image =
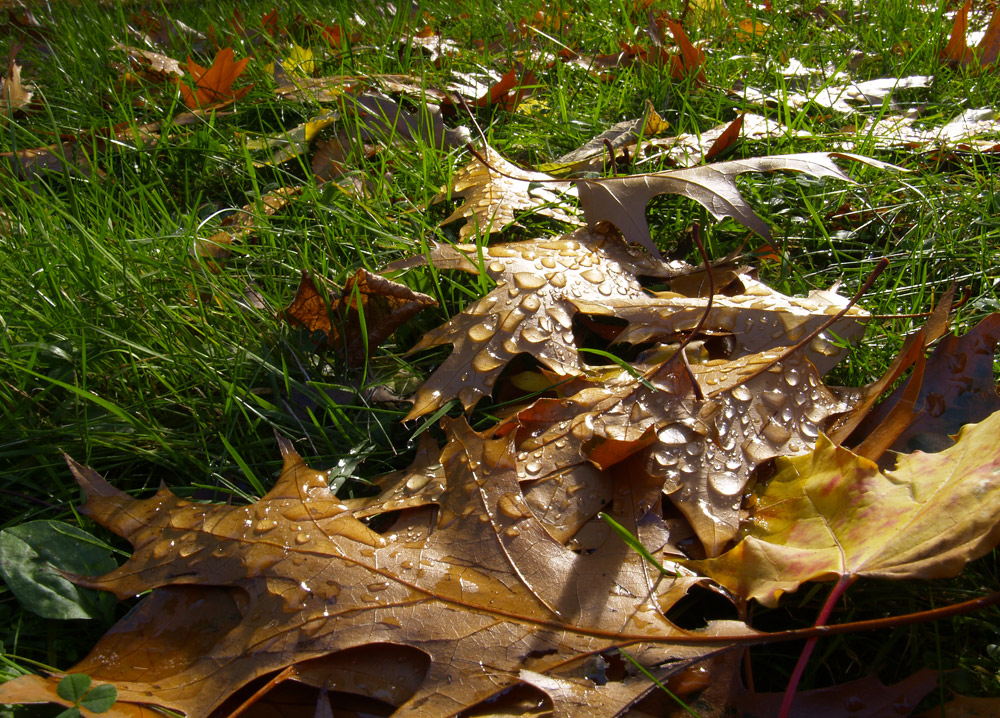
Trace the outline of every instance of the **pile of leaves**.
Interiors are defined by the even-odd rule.
[[[248,696],[239,691],[262,678],[366,696],[396,709],[394,715],[446,716],[467,710],[616,716],[698,661],[768,638],[745,620],[751,599],[770,605],[808,581],[952,576],[999,542],[995,442],[1000,412],[962,430],[954,444],[934,454],[914,452],[883,472],[875,462],[919,417],[921,434],[946,435],[956,429],[947,413],[932,422],[918,408],[927,389],[915,378],[895,406],[861,438],[854,433],[888,383],[914,360],[923,375],[923,348],[943,332],[946,304],[882,381],[861,389],[829,387],[822,380],[871,317],[832,291],[796,298],[780,295],[729,263],[698,267],[662,260],[643,231],[645,204],[654,194],[686,194],[716,214],[762,227],[733,182],[738,172],[788,169],[847,179],[828,154],[771,157],[647,175],[584,181],[576,186],[588,224],[564,236],[477,246],[444,245],[386,268],[398,271],[431,262],[441,270],[487,273],[497,286],[413,348],[450,344],[454,351],[416,393],[409,419],[428,414],[457,399],[469,410],[485,395],[510,395],[498,423],[478,433],[462,418],[446,420],[444,446],[426,436],[410,469],[381,477],[374,498],[340,499],[329,489],[327,473],[309,468],[287,440],[279,440],[286,464],[278,481],[262,499],[246,507],[191,503],[162,488],[153,498],[133,499],[68,457],[70,467],[88,497],[81,511],[130,541],[135,553],[121,568],[75,582],[125,598],[153,590],[72,672],[116,686],[118,701],[108,715],[139,715],[151,704],[193,716],[226,714],[246,700],[258,709],[293,699],[266,689]],[[697,586],[732,602],[734,617],[683,630],[670,620],[671,609]],[[632,361],[593,366],[576,331],[582,318],[601,330],[607,346],[645,347]],[[0,687],[3,701],[61,701],[56,677],[25,676]],[[348,292],[356,312],[402,294],[390,280],[365,277]],[[534,358],[536,368],[504,373],[521,354]],[[837,443],[849,437],[867,447],[860,455]],[[656,278],[666,290],[645,290],[641,278]],[[735,677],[719,669],[713,679],[735,687]]]
[[[835,159],[887,166],[856,154],[818,153],[766,157],[603,179],[579,178],[581,173],[617,162],[616,152],[657,152],[658,143],[641,144],[661,123],[653,108],[542,171],[522,169],[480,142],[448,190],[465,201],[444,222],[464,221],[458,236],[478,244],[442,244],[384,267],[383,275],[360,271],[334,301],[308,274],[283,318],[321,333],[326,347],[358,366],[399,326],[435,301],[399,281],[426,265],[488,277],[495,286],[410,349],[450,345],[453,351],[415,392],[407,419],[442,416],[459,404],[467,414],[442,419],[443,443],[424,432],[410,468],[376,478],[377,495],[343,499],[330,486],[330,472],[310,468],[286,439],[278,439],[285,466],[270,492],[247,506],[193,503],[162,487],[152,498],[134,499],[68,456],[68,465],[88,498],[80,511],[129,541],[135,553],[115,569],[95,559],[92,575],[51,575],[45,580],[142,600],[68,674],[26,675],[0,686],[0,701],[53,703],[112,716],[159,715],[161,708],[191,716],[272,715],[295,710],[337,715],[673,715],[697,700],[704,716],[731,708],[747,715],[789,714],[795,683],[783,698],[755,693],[741,683],[740,660],[748,645],[825,635],[829,609],[856,578],[904,579],[950,577],[1000,543],[996,433],[1000,424],[991,360],[1000,334],[1000,315],[992,315],[961,338],[947,334],[951,296],[946,294],[883,377],[865,387],[830,387],[822,379],[844,359],[873,317],[831,289],[793,298],[772,290],[730,256],[696,265],[663,259],[647,228],[646,205],[659,194],[680,194],[767,237],[768,229],[736,188],[739,174],[787,171],[850,182]],[[339,159],[388,138],[460,147],[470,135],[445,126],[437,106],[410,112],[381,91],[409,92],[400,78],[380,77],[358,89],[350,78],[312,78],[311,55],[298,45],[283,65],[272,68],[278,95],[287,101],[337,101],[336,109],[284,134],[247,144],[273,165],[300,155],[343,112],[359,119],[362,137],[326,139],[310,165],[316,177],[340,176]],[[247,64],[223,48],[210,68],[187,61],[189,80],[171,58],[122,46],[133,70],[161,73],[192,111],[173,126],[237,102],[250,88],[232,86]],[[936,685],[937,674],[920,673],[892,688],[869,682],[801,697],[796,710],[858,692],[852,715],[906,714]],[[814,630],[765,633],[752,620],[753,602],[769,607],[811,581],[835,585]],[[671,20],[677,50],[626,45],[614,63],[658,62],[674,76],[700,82],[703,57]],[[441,92],[441,105],[516,108],[533,78],[513,70],[482,93]],[[225,260],[229,245],[252,232],[252,223],[236,218],[194,250],[202,258]],[[13,172],[24,178],[74,156],[65,146],[9,156]],[[527,214],[570,230],[524,241],[490,240]],[[746,115],[716,134],[720,145],[698,148],[699,158],[715,159],[753,119]],[[5,98],[15,110],[32,99],[11,59]],[[707,596],[729,616],[692,622],[680,615]],[[492,422],[473,429],[466,417],[487,396],[495,402]],[[285,187],[262,199],[266,214],[280,210],[299,190]],[[30,556],[31,536],[5,532],[6,550]],[[132,141],[159,142],[159,123],[126,130]],[[444,53],[448,45],[432,33],[410,41]],[[599,55],[586,60],[588,70],[606,70],[613,61]],[[345,41],[339,28],[322,27],[331,46]],[[955,610],[969,610],[997,599],[991,596]],[[90,614],[108,610],[95,598]],[[911,367],[910,379],[887,395]]]

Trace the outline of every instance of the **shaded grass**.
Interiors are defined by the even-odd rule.
[[[387,262],[457,238],[457,226],[439,226],[450,204],[429,204],[469,156],[459,150],[445,154],[417,144],[395,144],[353,167],[369,186],[361,202],[333,186],[313,183],[306,161],[257,167],[240,134],[288,130],[318,112],[319,106],[277,102],[262,66],[288,51],[289,41],[263,35],[259,45],[227,26],[233,3],[168,3],[163,12],[204,32],[211,25],[238,56],[255,55],[245,76],[257,86],[236,107],[190,127],[173,128],[154,146],[136,150],[109,145],[95,159],[106,176],[89,178],[69,169],[0,184],[0,207],[17,226],[0,234],[2,332],[0,336],[0,528],[37,518],[64,519],[95,529],[72,510],[80,500],[59,453],[65,451],[132,494],[166,483],[179,493],[212,500],[249,500],[269,486],[280,465],[273,432],[293,437],[314,466],[340,465],[361,492],[364,479],[406,465],[412,428],[400,425],[405,406],[371,402],[368,388],[410,389],[440,361],[442,352],[403,355],[423,334],[490,289],[460,273],[411,272],[406,281],[441,302],[399,331],[362,370],[348,369],[334,353],[316,355],[311,338],[275,319],[291,298],[303,269],[341,284],[360,266],[377,272]],[[733,17],[770,23],[768,33],[738,41],[721,24],[691,31],[707,41],[707,88],[671,80],[662,68],[637,64],[606,83],[571,65],[540,63],[509,42],[492,53],[487,47],[540,8],[530,3],[466,3],[462,18],[449,3],[425,3],[416,16],[361,8],[366,25],[316,3],[301,2],[280,10],[357,30],[363,37],[318,57],[317,75],[413,74],[430,87],[485,66],[501,73],[520,60],[537,76],[542,107],[531,114],[478,111],[472,129],[513,160],[528,164],[552,161],[620,120],[638,117],[648,98],[677,132],[701,133],[748,108],[726,91],[737,81],[781,94],[795,83],[778,72],[788,57],[850,73],[855,80],[933,73],[934,87],[921,95],[926,123],[941,124],[963,107],[988,106],[998,96],[995,76],[947,71],[935,58],[947,28],[941,9],[920,17],[910,3],[842,4],[842,17],[814,6],[789,5],[776,14],[731,7]],[[884,151],[863,140],[857,149],[912,170],[892,177],[864,167],[849,168],[860,184],[850,187],[789,175],[743,178],[744,192],[773,228],[784,258],[759,268],[768,284],[793,295],[843,282],[842,294],[853,294],[884,254],[893,262],[861,304],[877,315],[924,313],[951,282],[970,286],[973,299],[959,311],[954,324],[963,329],[1000,305],[995,270],[1000,239],[993,157],[969,153]],[[56,137],[160,120],[183,112],[173,92],[121,85],[109,46],[133,24],[131,7],[57,4],[39,16],[51,31],[48,48],[27,45],[18,57],[44,98],[40,112],[7,120],[0,135],[4,152],[50,144]],[[913,627],[886,637],[850,637],[822,644],[810,686],[883,670],[896,680],[921,665],[962,666],[962,689],[996,693],[1000,660],[991,646],[1000,618],[993,612],[935,627]],[[840,619],[861,618],[957,600],[996,587],[996,560],[988,556],[953,583],[859,585],[850,592]],[[536,28],[527,37],[590,52],[617,53],[619,39],[634,43],[648,19],[611,2],[553,3],[548,9],[570,13],[560,28]],[[0,640],[10,661],[0,674],[40,663],[66,667],[93,643],[91,635],[51,641],[46,624],[27,613],[0,587]],[[190,255],[194,241],[217,230],[222,219],[276,188],[303,184],[303,195],[277,216],[261,219],[252,241],[235,246],[221,273]],[[831,149],[852,120],[809,106],[756,110],[815,137],[741,144],[735,156]],[[674,197],[654,202],[649,215],[660,245],[670,251],[693,221],[703,223],[710,253],[720,257],[743,243],[746,232],[729,223],[711,227],[702,208]],[[919,318],[873,322],[864,341],[831,380],[857,386],[880,374]],[[396,38],[429,23],[468,49],[435,65]],[[793,648],[757,651],[759,687],[779,690],[796,657]],[[825,593],[819,588],[782,608],[775,625],[812,621]],[[272,4],[238,5],[250,27]],[[205,65],[212,57],[181,44],[170,52],[176,59],[192,52]],[[319,48],[297,25],[291,35]],[[892,110],[886,107],[864,111],[873,118]]]

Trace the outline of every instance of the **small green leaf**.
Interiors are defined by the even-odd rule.
[[[115,569],[117,565],[108,546],[86,532],[69,524],[46,520],[28,522],[0,532],[0,575],[25,609],[45,618],[58,619],[98,618],[110,622],[113,618],[114,598],[111,594],[78,587],[62,575],[59,570],[84,575],[100,575]]]
[[[95,687],[85,695],[80,702],[80,706],[89,710],[95,713],[102,713],[107,711],[113,706],[117,699],[117,690],[115,686],[110,684],[102,684]]]
[[[85,674],[69,674],[59,681],[57,688],[57,694],[65,700],[78,704],[91,687],[91,678]]]

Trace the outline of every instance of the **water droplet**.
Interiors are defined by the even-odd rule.
[[[818,436],[818,430],[815,424],[807,420],[803,420],[800,424],[800,431],[803,436],[804,437],[811,440],[815,440]]]
[[[494,274],[500,274],[504,271],[505,267],[503,263],[494,261],[488,265],[488,271]]]
[[[385,582],[375,582],[377,583],[368,584],[366,587],[368,591],[374,593],[385,590],[389,587],[389,584]]]
[[[740,401],[748,401],[752,399],[752,394],[749,389],[743,385],[738,385],[732,389],[731,394],[734,398]]]
[[[277,520],[265,518],[257,522],[254,527],[254,532],[259,534],[261,533],[265,533],[274,529],[278,526]]]
[[[514,274],[514,284],[521,289],[532,290],[542,287],[546,282],[544,276],[530,272],[518,272]]]
[[[594,284],[602,283],[605,279],[605,275],[599,269],[594,268],[588,269],[582,272],[580,276],[586,280]]]
[[[308,543],[311,538],[309,534],[304,532],[300,532],[295,536],[295,540],[296,544],[302,545]]]
[[[785,380],[789,386],[794,387],[800,383],[802,379],[802,373],[797,367],[791,367],[785,371]]]
[[[730,472],[721,472],[717,473],[713,473],[709,475],[709,481],[713,488],[720,493],[729,496],[737,494],[741,492],[743,488],[743,483],[739,477],[734,473]]]
[[[683,444],[688,442],[688,438],[682,426],[674,424],[663,429],[658,434],[658,438],[663,444],[676,445]]]
[[[173,545],[173,541],[162,541],[155,544],[152,554],[155,559],[163,559],[169,552]]]
[[[552,286],[558,288],[564,288],[567,284],[567,278],[564,272],[558,271],[547,277],[548,283]]]
[[[193,543],[185,543],[180,545],[178,549],[178,553],[183,559],[201,550],[201,546]]]
[[[467,331],[467,335],[474,341],[479,342],[484,341],[495,335],[495,329],[486,324],[476,324]]]
[[[780,445],[786,443],[791,437],[790,431],[784,427],[774,423],[770,423],[763,428],[762,432],[765,438],[772,443]]]
[[[557,265],[554,259],[550,257],[544,257],[540,260],[540,264],[545,268],[550,269],[554,269]]]
[[[421,474],[414,474],[408,478],[405,484],[406,489],[410,491],[416,491],[424,487],[429,482],[431,478],[429,475]]]
[[[525,469],[526,473],[531,474],[536,474],[540,472],[542,467],[540,463],[536,461],[531,461],[526,464]]]
[[[507,537],[513,538],[519,535],[520,531],[516,526],[512,525],[507,528],[504,533]]]
[[[535,295],[526,295],[521,302],[521,308],[528,312],[535,312],[540,308],[541,304],[540,299]]]
[[[777,391],[766,391],[761,394],[761,398],[766,405],[775,410],[779,409],[785,405],[787,401],[787,396],[783,392]]]
[[[733,457],[728,459],[725,463],[726,468],[731,471],[736,471],[742,467],[743,463],[739,458]]]
[[[472,367],[479,372],[488,372],[504,364],[503,360],[493,354],[488,347],[481,350],[472,360]]]
[[[524,500],[522,496],[512,493],[506,493],[499,498],[497,505],[500,512],[509,518],[516,519],[522,518],[528,515]]]

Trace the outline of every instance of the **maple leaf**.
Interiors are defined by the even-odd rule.
[[[777,459],[778,471],[752,498],[751,512],[739,544],[719,557],[687,564],[711,577],[737,595],[773,606],[782,593],[796,590],[802,583],[835,577],[942,578],[957,575],[967,562],[992,550],[1000,541],[1000,526],[995,519],[996,496],[1000,488],[996,436],[1000,428],[1000,411],[983,421],[963,428],[954,446],[933,455],[919,452],[900,456],[895,469],[882,474],[874,463],[832,443],[823,435],[812,454]]]
[[[326,473],[310,470],[287,442],[281,442],[285,468],[271,492],[249,507],[192,504],[163,489],[150,499],[136,500],[110,486],[95,471],[69,463],[88,498],[81,510],[131,542],[135,553],[123,566],[104,576],[81,580],[82,585],[109,590],[121,598],[154,589],[73,671],[116,685],[120,708],[151,703],[191,715],[206,715],[254,678],[297,665],[305,681],[397,700],[396,716],[449,716],[526,680],[551,700],[557,714],[616,715],[654,687],[646,676],[606,677],[593,658],[622,646],[658,680],[714,650],[703,642],[756,634],[739,623],[720,621],[696,631],[683,631],[670,624],[661,613],[700,577],[662,577],[613,535],[592,553],[576,554],[551,537],[532,513],[521,493],[508,440],[484,441],[460,421],[449,426],[450,440],[439,457],[446,485],[433,512],[425,506],[403,511],[387,536],[375,532],[356,518],[351,506],[365,506],[370,500],[341,501],[328,489]],[[337,654],[348,649],[380,651],[387,644],[414,648],[426,668],[408,695],[391,684],[394,674],[385,671],[348,684]],[[58,679],[30,676],[0,685],[0,700],[48,700]]]
[[[517,212],[531,212],[571,224],[580,224],[560,199],[561,195],[575,195],[575,190],[570,182],[563,182],[548,174],[523,169],[509,162],[491,147],[486,146],[482,157],[476,157],[454,175],[451,192],[467,200],[441,223],[446,224],[463,218],[470,220],[460,229],[460,236],[463,240],[471,234],[499,232],[517,221]],[[445,198],[440,194],[435,201]]]
[[[426,307],[438,305],[433,298],[360,268],[348,281],[340,297],[328,310],[329,301],[317,287],[308,272],[304,271],[295,298],[282,314],[286,321],[323,334],[327,345],[341,347],[349,366],[358,366],[399,327]],[[331,314],[339,319],[338,323],[331,322]]]
[[[639,244],[658,257],[658,251],[650,236],[645,210],[650,199],[661,194],[679,194],[694,200],[706,208],[716,219],[733,218],[768,240],[771,232],[766,224],[744,200],[735,183],[735,176],[747,172],[768,172],[782,170],[801,172],[822,178],[834,178],[854,183],[833,161],[834,157],[847,159],[884,169],[895,168],[891,165],[850,153],[824,153],[820,152],[773,156],[716,163],[708,166],[623,177],[578,181],[578,194],[587,222],[591,226],[602,220],[610,222],[621,230],[627,241]]]
[[[174,80],[181,92],[185,105],[192,109],[209,107],[216,108],[225,106],[244,96],[252,89],[253,85],[233,90],[232,84],[244,70],[250,58],[234,61],[234,51],[229,47],[219,50],[210,68],[201,67],[188,56],[188,70],[194,81],[195,87],[194,91],[179,80]]]

